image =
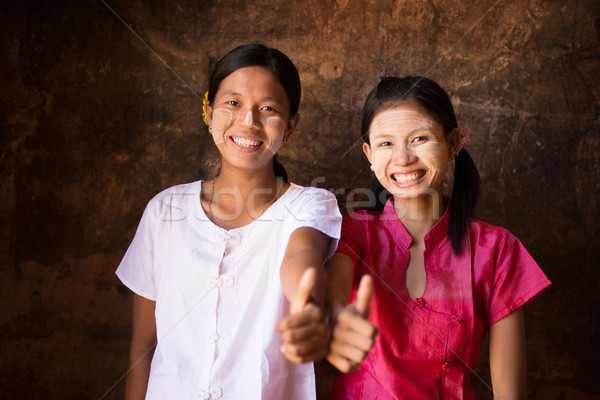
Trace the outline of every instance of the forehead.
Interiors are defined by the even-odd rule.
[[[287,99],[285,89],[272,72],[268,68],[260,66],[250,66],[237,69],[222,81],[216,94],[217,95],[225,93],[235,93],[241,95],[260,95],[266,97],[273,97],[282,101]]]
[[[378,113],[373,119],[370,127],[371,135],[398,133],[408,134],[416,130],[443,131],[441,125],[427,113],[419,107],[408,103],[403,103],[396,106],[390,107]]]

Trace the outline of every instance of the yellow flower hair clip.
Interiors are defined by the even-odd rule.
[[[202,110],[203,110],[202,116],[203,118],[204,123],[208,126],[208,123],[206,117],[206,105],[208,102],[208,97],[209,93],[207,90],[202,100],[203,102]]]

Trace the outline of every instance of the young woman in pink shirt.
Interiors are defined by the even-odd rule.
[[[505,229],[490,225],[473,217],[479,193],[479,176],[471,158],[463,146],[469,139],[468,132],[459,128],[451,102],[444,90],[434,82],[424,77],[388,77],[382,79],[369,94],[364,106],[362,122],[363,149],[380,184],[388,195],[375,195],[382,205],[374,210],[362,210],[344,216],[341,239],[336,253],[328,262],[328,299],[334,326],[329,361],[343,371],[336,379],[332,398],[337,399],[475,399],[470,378],[477,364],[479,349],[486,333],[490,332],[490,366],[494,399],[525,399],[525,342],[523,311],[550,283],[518,239]],[[443,198],[442,185],[451,164],[455,165],[452,198]]]

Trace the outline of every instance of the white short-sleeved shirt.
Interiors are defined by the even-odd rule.
[[[292,183],[288,190],[257,219],[244,227],[228,230],[216,226],[208,219],[200,203],[201,181],[171,187],[153,198],[147,206],[135,236],[116,272],[121,281],[135,293],[156,302],[157,345],[152,362],[146,399],[312,399],[316,398],[313,365],[309,363],[298,365],[287,361],[280,352],[281,337],[274,329],[277,322],[288,314],[289,304],[284,294],[280,278],[280,268],[290,235],[299,227],[313,227],[332,238],[328,257],[335,251],[341,228],[341,216],[334,196],[324,189],[301,187]]]

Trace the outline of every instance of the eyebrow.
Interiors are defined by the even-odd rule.
[[[279,98],[271,96],[268,96],[261,99],[263,101],[270,101],[275,102],[279,104],[283,104],[283,103]],[[223,92],[223,95],[228,95],[240,97],[242,94],[237,92],[233,90],[230,90]]]
[[[409,136],[417,132],[424,131],[432,132],[433,131],[431,126],[421,126],[407,133],[406,133],[402,135]],[[383,138],[395,136],[388,133],[379,133],[375,132],[376,133],[373,133],[373,139]],[[372,128],[371,132],[373,132]]]

